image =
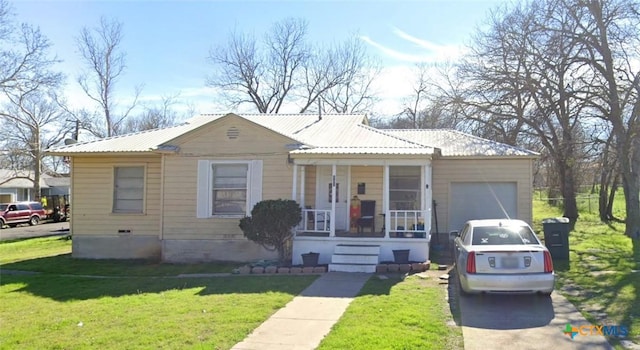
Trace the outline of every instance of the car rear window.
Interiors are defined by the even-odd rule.
[[[8,205],[9,204],[0,204],[0,211],[5,211],[7,209]]]
[[[31,206],[32,210],[39,210],[43,209],[42,205],[39,203],[33,203],[29,206]]]
[[[516,245],[539,244],[539,242],[534,234],[529,227],[523,226],[513,227],[474,227],[472,245]]]

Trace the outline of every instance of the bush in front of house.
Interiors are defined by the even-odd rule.
[[[257,243],[262,245],[265,249],[278,252],[279,261],[284,264],[287,257],[289,242],[292,237],[292,229],[299,224],[302,218],[302,210],[295,200],[277,199],[275,200],[264,200],[256,204],[251,212],[251,216],[242,218],[239,225],[245,237]]]

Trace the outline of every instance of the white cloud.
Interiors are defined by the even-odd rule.
[[[412,94],[412,83],[414,79],[413,69],[413,65],[398,65],[394,66],[388,66],[383,68],[380,74],[374,82],[374,88],[380,98],[380,100],[372,110],[377,114],[388,116],[392,116],[398,114],[403,110],[404,100]]]
[[[363,41],[379,50],[386,55],[397,60],[408,62],[440,62],[454,59],[460,57],[464,52],[464,48],[459,45],[440,45],[427,40],[421,39],[411,35],[399,29],[394,27],[392,32],[401,39],[414,44],[417,48],[416,52],[409,53],[400,51],[384,45],[367,36],[360,36]]]

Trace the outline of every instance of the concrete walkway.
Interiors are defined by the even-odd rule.
[[[278,311],[243,340],[231,349],[236,350],[308,350],[315,349],[330,331],[332,326],[337,322],[353,299],[371,276],[371,274],[357,273],[329,272],[320,277],[284,307]]]

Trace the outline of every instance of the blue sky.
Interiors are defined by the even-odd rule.
[[[275,22],[288,17],[303,18],[309,22],[309,40],[315,43],[332,43],[356,35],[364,41],[370,53],[384,63],[385,69],[378,83],[383,99],[376,112],[388,115],[398,108],[402,95],[409,93],[411,87],[406,75],[410,66],[417,61],[436,61],[457,53],[461,45],[468,41],[476,26],[480,25],[490,10],[505,1],[493,0],[354,1],[97,1],[50,1],[10,0],[19,20],[39,27],[53,44],[52,50],[63,62],[59,67],[67,76],[67,94],[71,103],[79,106],[86,103],[75,80],[81,70],[75,40],[83,26],[94,27],[101,16],[116,19],[123,23],[124,39],[122,49],[127,54],[127,69],[118,86],[118,95],[125,99],[130,95],[136,85],[143,84],[142,98],[146,101],[156,101],[160,96],[180,93],[183,100],[191,102],[199,112],[224,112],[216,101],[215,92],[204,84],[206,77],[214,68],[205,61],[210,49],[225,42],[232,29],[261,35]]]

